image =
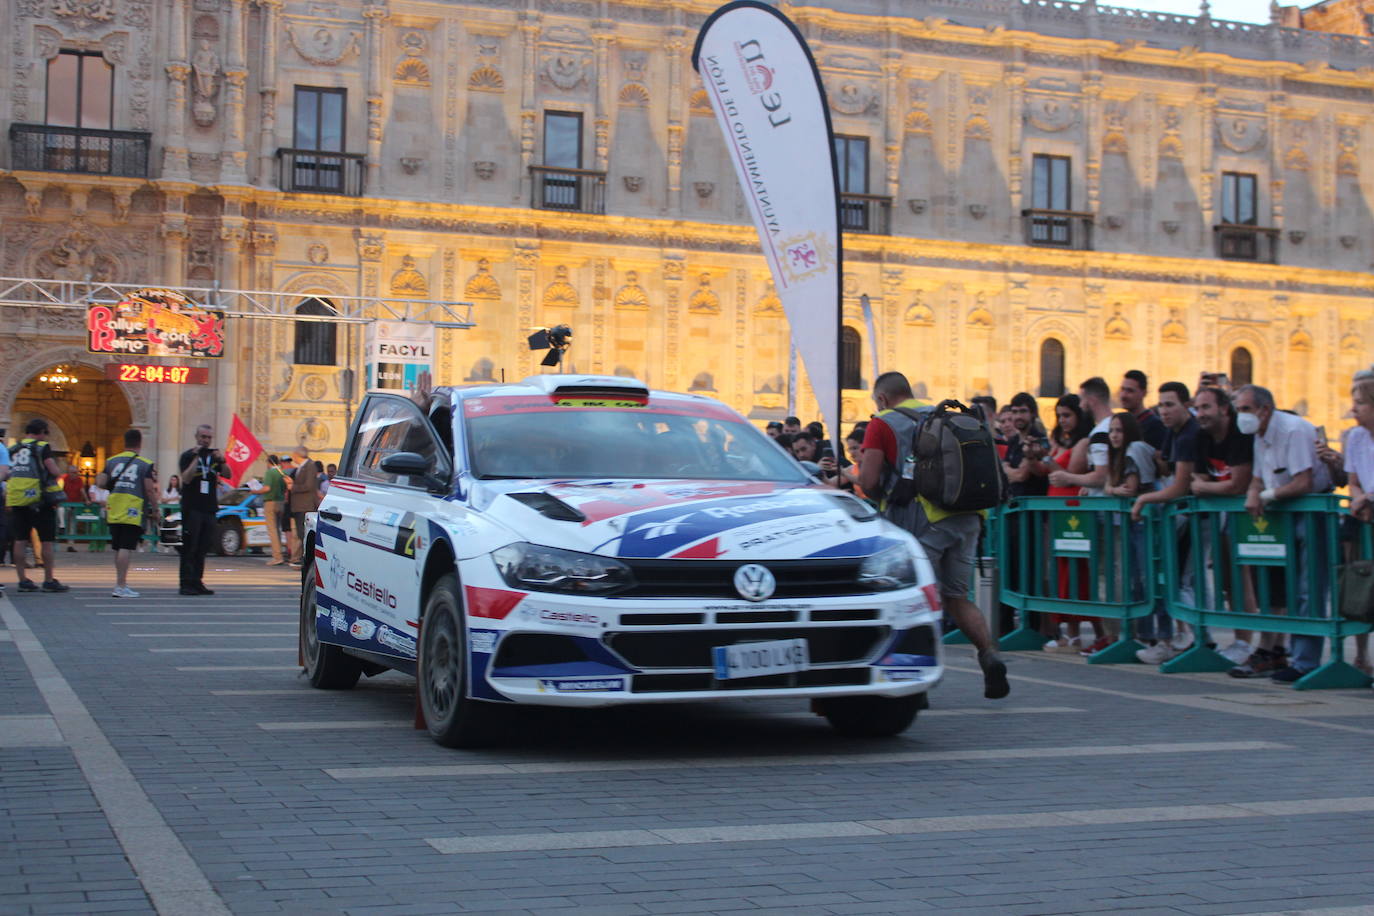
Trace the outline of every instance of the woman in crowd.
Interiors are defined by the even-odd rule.
[[[1153,447],[1143,440],[1139,423],[1130,412],[1120,412],[1112,418],[1109,429],[1109,470],[1105,495],[1132,498],[1144,493],[1151,492],[1156,488],[1158,471]],[[1131,597],[1136,600],[1147,594],[1147,571],[1150,567],[1150,554],[1144,522],[1127,522],[1126,535],[1131,556]],[[1150,616],[1139,620],[1136,636],[1148,642],[1171,639],[1172,622],[1162,605],[1155,608]]]
[[[179,476],[174,474],[169,479],[166,489],[162,491],[160,501],[165,504],[170,503],[177,503],[180,499],[180,483]]]
[[[1073,393],[1060,397],[1055,406],[1056,424],[1049,434],[1051,449],[1049,456],[1042,460],[1048,471],[1061,470],[1077,474],[1086,473],[1088,469],[1088,436],[1092,425],[1085,416],[1078,396]],[[1051,615],[1052,637],[1044,648],[1048,651],[1077,652],[1085,624],[1090,624],[1090,618],[1073,615]],[[1058,580],[1058,598],[1071,597],[1071,566],[1077,566],[1078,598],[1089,598],[1088,563],[1084,560],[1061,557],[1056,559]],[[1049,487],[1046,496],[1064,498],[1078,497],[1080,487]],[[1069,636],[1076,629],[1080,636]],[[1060,633],[1066,627],[1068,632]]]

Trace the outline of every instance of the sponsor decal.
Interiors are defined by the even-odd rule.
[[[377,628],[377,624],[369,620],[362,618],[358,618],[354,620],[349,629],[350,635],[359,640],[367,640],[372,637]]]
[[[348,571],[345,578],[346,588],[359,594],[373,603],[392,609],[397,608],[397,601],[395,596],[388,588],[363,579],[352,572]]]
[[[644,540],[651,540],[675,534],[680,526],[695,513],[690,512],[670,519],[646,524],[630,530],[627,534],[640,534]]]
[[[598,615],[582,612],[542,609],[538,611],[538,619],[548,624],[565,625],[587,628],[598,628],[604,625],[602,619]]]
[[[416,642],[415,638],[402,634],[387,626],[381,625],[375,635],[376,642],[412,658],[416,656]]]
[[[625,687],[625,678],[598,678],[594,679],[560,680],[542,679],[538,682],[541,693],[550,690],[560,693],[587,692],[606,692],[623,691]]]
[[[525,597],[527,593],[517,591],[471,586],[464,586],[465,592],[467,611],[470,616],[501,620],[506,618]]]
[[[735,546],[739,549],[746,550],[755,549],[812,535],[820,532],[832,530],[836,526],[829,522],[813,522],[790,526],[776,530],[750,535],[739,540]]]
[[[497,639],[500,631],[485,629],[469,629],[468,633],[470,650],[475,653],[490,654],[494,652]]]
[[[349,626],[346,615],[342,609],[335,607],[330,614],[330,623],[332,631],[336,633],[348,630]]]
[[[833,509],[832,504],[815,493],[800,489],[793,492],[784,491],[765,498],[736,497],[712,500],[693,506],[688,513],[681,507],[656,508],[630,518],[626,533],[620,537],[619,555],[626,557],[656,557],[669,556],[699,542],[707,541],[739,527],[783,519],[790,525],[798,524],[798,516],[828,513]],[[719,545],[713,545],[712,557],[720,555]],[[701,555],[695,552],[681,556],[697,558]]]
[[[934,656],[900,653],[890,653],[881,659],[878,665],[885,666],[910,667],[935,667],[938,663]]]
[[[345,579],[347,572],[345,564],[336,556],[328,558],[328,569],[330,586],[336,589],[344,587]]]
[[[902,682],[919,681],[927,679],[933,676],[933,673],[925,670],[912,670],[890,669],[879,672],[883,677],[889,681],[896,682]]]

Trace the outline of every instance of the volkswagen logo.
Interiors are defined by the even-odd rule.
[[[738,568],[734,575],[734,584],[737,591],[744,599],[756,602],[765,600],[772,596],[776,588],[776,579],[769,569],[759,564],[746,564]]]

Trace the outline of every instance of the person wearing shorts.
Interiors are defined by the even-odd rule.
[[[914,452],[915,412],[924,405],[915,399],[907,378],[899,372],[888,372],[876,378],[872,395],[879,411],[866,428],[860,461],[860,485],[866,494],[882,496],[881,507],[886,518],[915,535],[933,568],[945,611],[977,650],[977,656],[984,675],[985,698],[1002,699],[1010,693],[1005,663],[1000,660],[987,623],[977,605],[968,599],[974,560],[982,527],[981,513],[947,513],[918,495],[905,505],[891,504],[887,498],[897,481],[898,454]]]
[[[96,485],[109,490],[106,506],[106,517],[116,570],[116,584],[111,595],[117,598],[138,598],[140,594],[127,586],[127,576],[132,555],[137,549],[143,532],[145,516],[156,515],[159,498],[155,468],[151,461],[138,453],[142,443],[142,433],[135,428],[124,433],[125,450],[110,458],[104,469],[96,479]]]
[[[61,485],[58,481],[58,469],[49,443],[42,438],[50,433],[49,422],[41,418],[32,418],[25,426],[25,437],[17,442],[11,451],[10,475],[6,485],[5,500],[10,512],[10,526],[20,593],[46,592],[57,593],[68,591],[68,587],[54,577],[57,520],[55,503],[61,501]],[[23,547],[31,543],[36,533],[38,544],[34,551],[41,556],[45,579],[41,587],[26,577],[27,563]]]

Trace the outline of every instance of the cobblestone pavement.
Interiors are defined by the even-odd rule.
[[[1142,666],[1087,666],[1077,659],[1018,654],[1011,661],[1014,692],[1006,703],[985,702],[971,655],[957,648],[930,708],[901,739],[867,742],[838,738],[798,701],[592,712],[521,711],[508,746],[476,752],[446,751],[412,728],[413,682],[388,674],[342,694],[312,690],[297,673],[294,575],[251,558],[209,561],[210,598],[177,597],[174,557],[139,555],[131,579],[142,600],[112,600],[108,554],[62,554],[59,576],[74,586],[69,595],[15,595],[9,568],[0,617],[0,913],[554,913],[902,913],[941,909],[965,914],[1374,912],[1374,694],[1367,690],[1309,693],[1211,675],[1164,676]]]

